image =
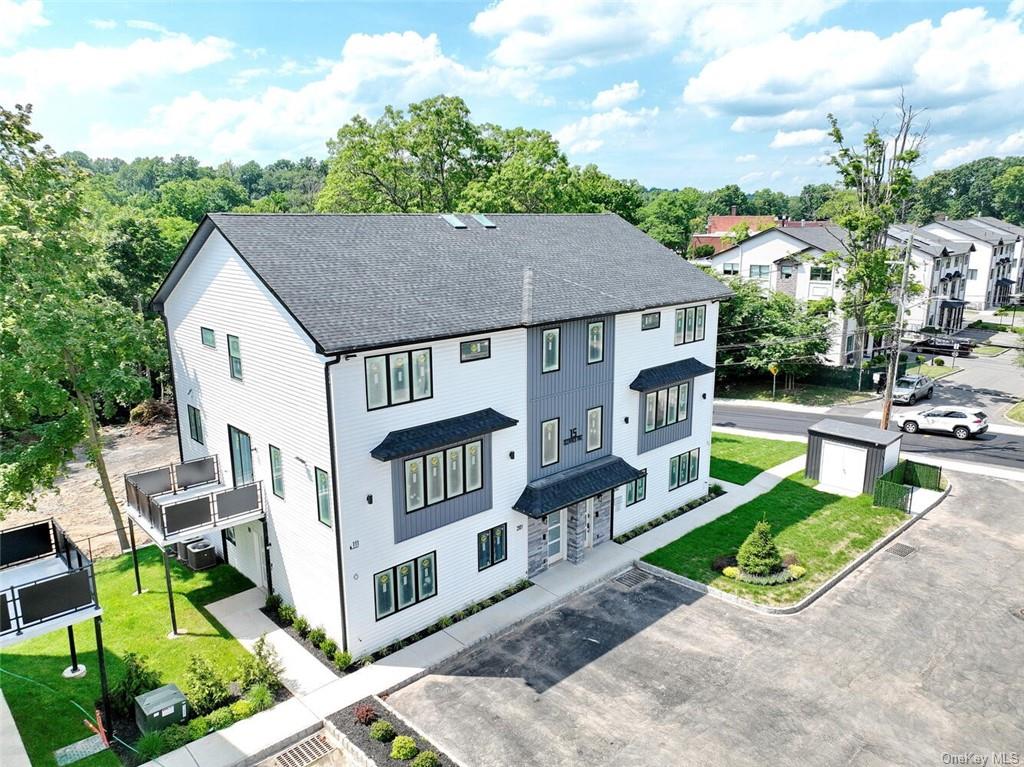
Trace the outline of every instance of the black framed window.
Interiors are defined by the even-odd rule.
[[[646,330],[655,329],[660,327],[661,313],[659,312],[644,313],[641,318],[641,330],[645,331]]]
[[[480,439],[404,460],[405,513],[410,513],[435,504],[483,489],[483,443]]]
[[[669,491],[693,482],[697,480],[699,472],[699,448],[695,448],[687,452],[671,458],[669,470]]]
[[[430,347],[415,350],[384,355],[369,356],[365,358],[365,376],[367,409],[370,410],[432,398],[432,356]]]
[[[471,340],[460,342],[460,362],[470,362],[490,358],[490,338]]]
[[[559,419],[555,418],[541,422],[541,465],[546,466],[554,464],[559,461]]]
[[[706,305],[677,309],[675,313],[675,330],[674,341],[676,345],[701,341],[705,340]]]
[[[331,503],[331,490],[329,476],[326,471],[319,468],[315,468],[315,475],[317,498],[318,518],[321,523],[329,527],[332,526]]]
[[[542,330],[542,373],[554,372],[560,369],[560,328],[556,327]]]
[[[480,532],[477,537],[478,572],[507,560],[507,524],[504,523],[493,528]]]
[[[586,452],[592,452],[598,450],[602,447],[603,421],[603,406],[598,406],[587,410],[586,417],[587,428],[586,437]]]
[[[204,436],[201,412],[191,404],[187,404],[187,412],[189,427],[189,431],[191,439],[200,444],[204,444]]]
[[[203,345],[212,348],[216,348],[216,338],[214,330],[206,327],[201,327],[201,340]]]
[[[646,474],[624,485],[625,497],[625,504],[627,507],[646,499]]]
[[[645,409],[644,432],[648,433],[688,419],[688,403],[689,381],[666,388],[645,393]]]
[[[375,617],[379,620],[425,600],[436,595],[437,591],[436,574],[436,551],[426,554],[374,574]]]
[[[240,342],[238,337],[228,334],[227,338],[229,357],[229,367],[231,377],[238,380],[242,380],[242,363],[240,353]]]
[[[588,323],[587,338],[587,364],[593,364],[602,362],[604,358],[604,321],[595,321]]]
[[[284,498],[284,474],[282,453],[279,448],[273,445],[269,445],[269,452],[271,468],[272,490],[277,497]]]
[[[832,278],[832,270],[831,266],[811,266],[809,270],[809,277],[811,281],[818,281],[831,282]]]

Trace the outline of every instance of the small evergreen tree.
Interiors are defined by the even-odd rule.
[[[770,525],[767,521],[763,520],[757,523],[751,533],[741,546],[737,555],[737,562],[742,571],[752,575],[766,576],[779,571],[782,565],[782,558],[773,538]]]

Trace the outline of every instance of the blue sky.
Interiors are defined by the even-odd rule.
[[[1024,154],[1024,0],[983,4],[817,0],[724,3],[711,0],[505,0],[489,3],[141,2],[100,3],[0,0],[0,104],[34,103],[37,127],[58,150],[77,149],[101,156],[193,154],[209,163],[326,155],[325,141],[355,113],[375,118],[386,104],[402,105],[441,92],[463,96],[477,120],[550,129],[575,163],[595,162],[607,172],[652,186],[711,188],[734,182],[751,191],[766,186],[796,192],[805,183],[833,179],[822,159],[828,149],[825,114],[833,110],[854,136],[876,120],[888,125],[901,88],[915,106],[926,107],[929,124],[924,172],[988,155]]]

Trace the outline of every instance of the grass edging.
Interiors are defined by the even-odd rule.
[[[620,545],[624,544],[633,539],[714,500],[727,492],[718,482],[710,483],[707,493],[687,503],[637,526],[613,538],[612,541]]]
[[[760,613],[772,615],[791,615],[803,611],[887,545],[901,535],[943,501],[950,493],[952,484],[947,482],[946,488],[938,498],[919,514],[913,515],[908,520],[881,539],[866,551],[844,567],[819,587],[795,604],[778,607],[760,604],[668,570],[650,564],[638,558],[635,563],[637,568],[649,574],[667,579],[687,588]]]

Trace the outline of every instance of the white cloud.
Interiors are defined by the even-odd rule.
[[[935,168],[949,168],[976,159],[987,154],[992,142],[987,138],[980,138],[968,141],[964,144],[947,149],[937,156],[933,163]]]
[[[634,81],[615,84],[610,88],[599,92],[596,96],[591,105],[596,110],[604,110],[623,105],[640,97],[644,93],[635,79]]]
[[[50,22],[44,17],[42,0],[24,0],[20,2],[13,0],[0,0],[0,48],[13,46],[19,39],[33,28],[47,26]]]
[[[737,183],[741,184],[746,184],[764,178],[766,174],[762,171],[754,171],[743,175],[738,178]]]
[[[1011,18],[1015,18],[1024,19],[1024,0],[1011,0],[1008,7],[1008,16]]]
[[[266,68],[247,68],[239,71],[228,80],[229,84],[233,87],[241,87],[247,84],[252,80],[269,74],[270,70]]]
[[[112,19],[92,19],[88,22],[93,28],[101,30],[110,30],[116,28],[118,25],[117,21]]]
[[[163,34],[170,34],[169,30],[165,27],[152,21],[135,19],[130,19],[125,22],[126,27],[148,31],[157,32]]]
[[[685,40],[688,48],[700,51],[723,51],[750,43],[767,35],[817,22],[825,12],[841,4],[844,0],[778,0],[729,4],[706,0],[694,0],[684,3],[677,0],[622,0],[613,3],[602,0],[499,0],[475,17],[469,27],[475,34],[499,40],[491,55],[496,62],[509,66],[569,64],[595,66],[642,56]]]
[[[774,149],[814,145],[820,144],[828,139],[828,131],[821,129],[802,129],[804,130],[786,131],[781,130],[777,131],[769,146]]]
[[[578,154],[590,153],[602,147],[609,140],[621,140],[637,129],[651,122],[659,113],[658,108],[642,108],[631,112],[617,107],[609,111],[589,115],[556,131],[554,136],[563,145],[567,152]]]
[[[735,157],[735,163],[745,163],[754,161],[758,158],[757,154],[749,153],[751,154],[743,154]]]
[[[1006,137],[997,147],[997,151],[1002,154],[1015,154],[1024,152],[1024,128]],[[1024,0],[1021,0],[1022,5],[1024,5]]]

